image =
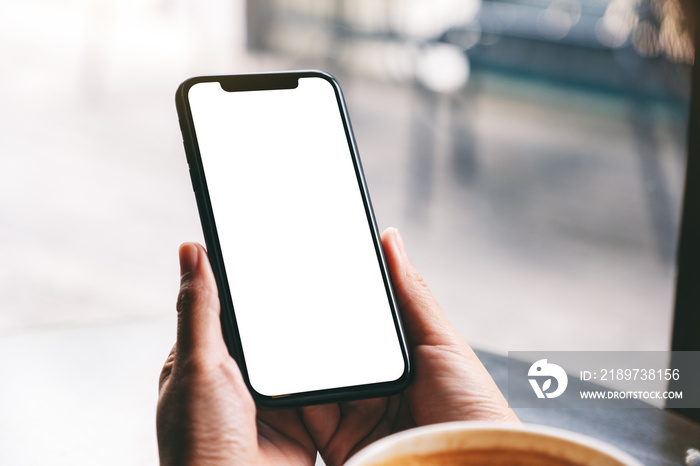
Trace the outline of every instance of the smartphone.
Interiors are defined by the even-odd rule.
[[[275,408],[384,396],[402,391],[410,380],[411,367],[405,337],[342,91],[333,77],[319,70],[275,73],[197,77],[186,80],[177,90],[176,103],[193,187],[209,255],[219,292],[223,333],[230,353],[240,366],[248,388],[259,406]]]

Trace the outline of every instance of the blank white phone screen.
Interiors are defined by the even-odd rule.
[[[324,78],[300,78],[297,88],[227,93],[218,82],[194,84],[188,95],[202,162],[251,386],[261,395],[272,396],[398,380],[404,372],[404,361],[334,89]]]

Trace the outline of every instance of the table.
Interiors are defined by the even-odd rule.
[[[514,409],[523,422],[547,425],[585,434],[612,444],[632,455],[644,464],[653,465],[676,465],[685,464],[684,458],[688,448],[700,449],[700,426],[674,412],[653,407],[641,401],[631,400],[620,401],[620,408],[611,409],[597,408],[586,408]],[[507,393],[508,383],[508,358],[484,351],[475,351],[492,376],[503,393]],[[570,378],[569,383],[577,389],[588,390],[601,389],[599,385]],[[522,362],[525,372],[529,364]]]

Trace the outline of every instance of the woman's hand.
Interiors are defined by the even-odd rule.
[[[403,394],[390,397],[302,408],[303,419],[327,465],[332,466],[343,464],[350,456],[368,444],[383,437],[408,428],[436,423],[461,420],[480,420],[518,422],[493,380],[470,347],[450,324],[421,277],[407,257],[402,239],[396,229],[388,229],[382,235],[382,241],[412,355],[415,373],[413,381]]]
[[[178,316],[177,341],[163,368],[160,379],[160,393],[157,412],[157,431],[161,465],[314,465],[316,456],[316,448],[301,420],[299,410],[285,410],[256,413],[256,408],[236,363],[229,354],[223,339],[219,315],[220,308],[216,285],[206,253],[202,246],[188,243],[180,247],[181,286],[177,304]]]

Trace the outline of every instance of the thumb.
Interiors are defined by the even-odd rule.
[[[177,334],[177,342],[175,346],[175,355],[176,361],[199,355],[205,357],[217,349],[223,344],[222,330],[220,320],[220,307],[216,283],[210,266],[206,252],[201,245],[194,243],[186,243],[180,246],[179,255],[181,274],[180,289],[177,302],[178,323]]]
[[[420,274],[411,263],[406,253],[404,242],[396,228],[389,228],[383,232],[381,237],[384,250],[402,318],[411,346],[424,345],[437,345],[454,344],[460,339],[451,325]]]

